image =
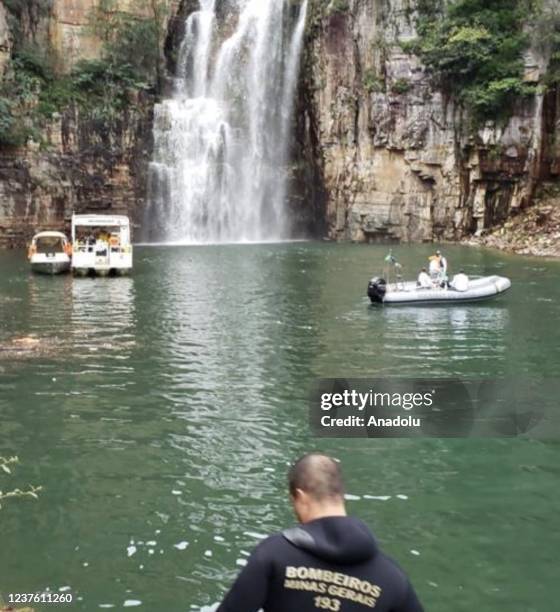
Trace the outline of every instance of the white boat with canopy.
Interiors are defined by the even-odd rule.
[[[133,253],[130,235],[130,222],[127,216],[121,215],[76,215],[72,216],[72,243],[73,247],[71,267],[74,274],[81,276],[92,274],[103,276],[111,274],[124,275],[132,269]]]
[[[65,234],[57,231],[45,231],[35,234],[30,244],[28,251],[28,258],[33,272],[52,275],[61,274],[69,271],[71,263],[71,246]]]

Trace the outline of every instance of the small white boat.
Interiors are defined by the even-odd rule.
[[[66,237],[63,233],[55,231],[46,231],[38,233],[34,236],[28,250],[28,256],[32,271],[36,273],[53,275],[65,273],[70,270],[71,258],[71,246]]]
[[[123,275],[128,273],[132,269],[133,255],[130,233],[130,222],[127,216],[121,215],[76,215],[72,216],[72,241],[73,247],[71,267],[76,276],[85,276],[92,274],[99,276],[106,276],[110,274]]]
[[[511,286],[511,281],[504,277],[494,275],[485,277],[480,277],[469,280],[466,290],[462,291],[449,287],[420,288],[415,281],[405,282],[398,282],[389,284],[382,278],[376,276],[369,281],[367,293],[372,303],[398,305],[433,304],[473,302],[490,299],[506,292]]]

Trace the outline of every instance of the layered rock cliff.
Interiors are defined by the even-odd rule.
[[[37,229],[61,229],[66,227],[73,212],[101,212],[128,214],[137,222],[145,199],[147,167],[152,151],[152,113],[157,91],[148,85],[131,86],[119,94],[118,104],[112,105],[112,90],[96,105],[87,92],[73,98],[67,91],[70,75],[83,60],[98,61],[104,53],[103,25],[110,27],[119,15],[138,19],[140,24],[153,18],[150,12],[155,4],[149,1],[113,0],[27,0],[19,3],[0,3],[0,73],[4,76],[3,89],[4,99],[9,103],[18,96],[18,107],[12,110],[13,120],[20,122],[25,135],[15,139],[9,138],[0,147],[0,247],[22,246]],[[21,56],[27,58],[31,52],[45,57],[54,73],[48,76],[49,97],[46,101],[33,74],[34,64],[21,76]],[[177,8],[176,2],[157,2],[162,29],[167,30],[167,22]],[[104,65],[91,64],[86,73],[76,75],[75,80],[90,78],[95,68],[103,79]]]
[[[458,240],[499,225],[532,203],[540,183],[555,183],[560,171],[558,86],[546,84],[551,52],[535,43],[527,22],[528,37],[533,41],[524,51],[524,82],[534,87],[534,95],[516,97],[507,119],[484,121],[474,128],[470,110],[437,84],[409,43],[418,37],[418,20],[429,0],[310,0],[306,39],[296,109],[290,204],[296,233],[342,240]],[[83,59],[93,61],[103,56],[108,31],[119,15],[134,16],[141,23],[158,18],[161,72],[150,86],[128,87],[109,118],[90,106],[66,100],[56,92],[39,124],[31,126],[24,116],[25,138],[0,145],[0,246],[22,244],[36,228],[63,227],[73,211],[107,211],[127,213],[140,223],[146,195],[146,166],[152,154],[152,112],[154,101],[165,91],[165,69],[172,71],[185,17],[198,6],[197,0],[166,1],[150,0],[26,0],[22,2],[0,2],[0,72],[5,83],[14,83],[14,56],[29,43],[54,58],[54,69],[59,77],[73,72]],[[560,12],[560,0],[545,0],[552,14]],[[24,107],[46,106],[38,97],[29,103],[24,95]],[[92,27],[92,14],[96,14],[97,27]],[[0,105],[0,132],[4,117]]]
[[[559,99],[557,88],[549,88],[546,94],[537,86],[535,95],[515,103],[512,115],[504,122],[489,121],[473,130],[468,112],[434,84],[418,57],[402,49],[417,37],[416,27],[421,1],[399,0],[357,0],[313,2],[304,66],[297,148],[316,163],[312,174],[322,185],[309,190],[308,199],[313,199],[316,210],[324,210],[328,236],[334,239],[369,240],[456,240],[504,222],[508,217],[532,202],[536,186],[543,180],[555,180],[560,170],[557,146]],[[539,85],[546,75],[548,58],[543,52],[529,46],[524,58],[524,82]],[[560,10],[559,2],[551,2],[553,9]]]
[[[110,124],[82,114],[77,107],[69,107],[44,127],[42,144],[30,143],[25,147],[0,153],[0,246],[14,247],[23,245],[38,229],[66,229],[73,212],[95,212],[131,215],[135,220],[138,207],[145,197],[145,169],[150,158],[151,118],[152,101],[148,96]]]

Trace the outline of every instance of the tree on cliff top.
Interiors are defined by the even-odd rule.
[[[20,20],[49,16],[52,0],[12,0],[8,3],[11,17],[11,28],[16,38],[12,57],[0,86],[0,146],[15,147],[25,146],[30,139],[44,144],[41,138],[41,129],[47,119],[71,106],[81,108],[93,118],[107,124],[117,121],[123,110],[133,105],[140,90],[154,89],[160,82],[160,51],[163,44],[165,18],[170,0],[135,0],[134,13],[120,10],[117,0],[100,0],[90,14],[90,31],[102,41],[103,46],[100,58],[78,62],[70,74],[59,74],[54,67],[58,64],[55,54],[43,41],[40,45],[20,28]]]
[[[521,96],[532,95],[536,89],[523,81],[523,52],[527,49],[529,41],[525,26],[536,7],[535,0],[455,0],[443,11],[441,3],[430,0],[422,0],[417,25],[418,39],[410,44],[410,50],[419,55],[439,86],[472,112],[478,120],[493,119],[509,114],[512,108],[512,101]]]

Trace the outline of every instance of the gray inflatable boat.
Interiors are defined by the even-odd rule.
[[[402,282],[387,284],[384,278],[376,277],[372,278],[368,285],[367,293],[372,303],[399,305],[458,303],[481,301],[489,299],[504,293],[511,287],[511,281],[504,277],[495,275],[470,279],[466,290],[459,291],[451,287],[442,288],[438,287],[432,288],[419,288],[415,282]]]

